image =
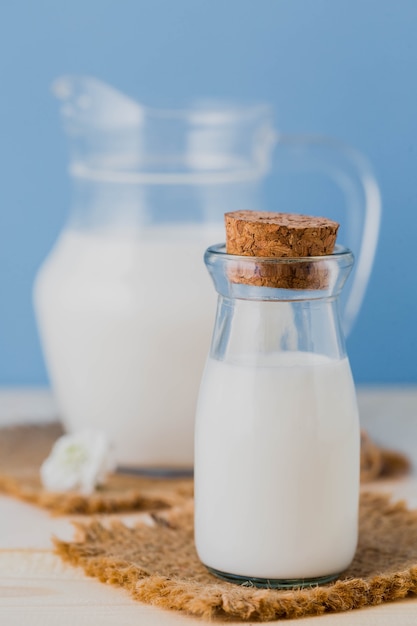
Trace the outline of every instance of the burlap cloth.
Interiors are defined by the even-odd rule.
[[[53,443],[63,432],[59,422],[45,425],[28,425],[0,428],[0,491],[45,508],[56,514],[89,514],[147,510],[163,508],[179,505],[193,495],[192,479],[165,479],[117,473],[112,474],[104,487],[87,497],[77,493],[50,493],[42,489],[39,476],[40,465],[49,454]],[[362,432],[361,449],[361,481],[366,482],[381,477],[393,476],[406,472],[409,467],[408,460],[401,454],[384,449],[374,444],[366,434]]]
[[[395,600],[417,592],[417,511],[409,511],[403,503],[391,504],[388,496],[366,492],[361,495],[359,543],[354,561],[336,582],[323,586],[290,591],[260,589],[223,582],[211,575],[198,560],[193,544],[192,501],[182,507],[153,515],[153,526],[142,523],[130,528],[119,522],[107,526],[97,521],[87,524],[77,524],[79,541],[71,543],[55,541],[57,553],[66,561],[82,567],[88,575],[127,589],[135,599],[161,607],[179,610],[206,618],[231,618],[238,620],[264,621],[351,610]]]
[[[53,443],[63,432],[59,423],[45,425],[14,426],[0,429],[0,491],[45,508],[56,514],[90,514],[129,511],[154,510],[179,505],[191,497],[193,493],[192,479],[183,479],[173,478],[165,479],[118,473],[111,474],[105,485],[88,497],[75,492],[61,493],[46,492],[41,486],[39,471],[41,464],[49,454]]]
[[[153,525],[143,522],[130,529],[119,521],[109,525],[96,521],[86,524],[78,524],[78,541],[73,543],[55,542],[57,551],[63,559],[75,565],[81,565],[88,574],[125,588],[138,600],[204,617],[263,621],[320,614],[329,611],[344,611],[405,597],[409,593],[417,591],[417,512],[407,510],[403,504],[390,504],[388,496],[363,493],[361,499],[359,546],[353,563],[337,582],[322,587],[291,591],[263,590],[222,582],[208,573],[196,556],[193,539],[192,479],[155,479],[132,475],[112,474],[105,487],[88,497],[73,493],[49,493],[43,490],[39,478],[39,467],[50,451],[52,444],[63,432],[59,423],[42,426],[21,426],[0,429],[0,490],[58,513],[97,513],[136,510],[167,509],[146,517]],[[361,459],[361,479],[370,480],[382,476],[393,476],[408,469],[408,462],[402,455],[379,448],[363,433]]]

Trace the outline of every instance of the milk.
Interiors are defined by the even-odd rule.
[[[232,363],[209,358],[202,381],[197,411],[195,441],[195,537],[198,554],[204,564],[225,573],[250,577],[280,579],[315,578],[339,573],[349,565],[356,550],[359,476],[359,423],[354,388],[348,359],[334,360],[321,355],[299,352],[283,352],[264,356],[255,363],[249,359]]]
[[[141,234],[92,233],[67,229],[39,273],[35,287],[35,306],[48,370],[65,426],[70,432],[87,427],[103,429],[113,443],[119,464],[154,468],[191,467],[193,462],[193,425],[197,392],[209,345],[215,310],[215,297],[202,259],[206,246],[216,235],[198,226],[179,225],[171,228],[150,228]]]

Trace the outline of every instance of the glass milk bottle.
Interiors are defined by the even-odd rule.
[[[200,387],[195,429],[195,540],[199,558],[213,573],[229,581],[268,587],[300,586],[328,582],[342,572],[352,561],[357,544],[359,476],[359,422],[355,391],[340,324],[338,298],[353,264],[353,255],[348,249],[337,246],[332,254],[307,258],[257,258],[227,254],[221,244],[207,249],[205,260],[218,294],[218,306],[210,353]]]

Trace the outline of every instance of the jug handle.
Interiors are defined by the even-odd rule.
[[[353,249],[356,259],[356,265],[353,275],[351,289],[342,313],[342,325],[345,335],[349,334],[362,304],[374,260],[378,239],[381,215],[381,196],[379,187],[369,162],[359,151],[335,139],[323,136],[279,134],[275,136],[275,141],[273,166],[279,165],[284,168],[301,169],[300,165],[309,171],[319,171],[331,179],[341,190],[345,198],[350,230],[360,232],[360,240],[357,250]],[[284,148],[283,162],[279,164],[280,148]]]

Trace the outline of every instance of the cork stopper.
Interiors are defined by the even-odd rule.
[[[234,282],[254,285],[294,289],[322,289],[328,285],[328,271],[326,262],[305,261],[305,257],[330,255],[334,250],[339,224],[327,218],[293,214],[253,211],[236,211],[225,214],[226,238],[226,250],[228,254],[258,258],[252,263],[237,263],[230,278]],[[280,263],[274,262],[273,258],[289,259]],[[300,259],[292,264],[291,259]],[[265,257],[265,261],[260,261],[259,257]]]

